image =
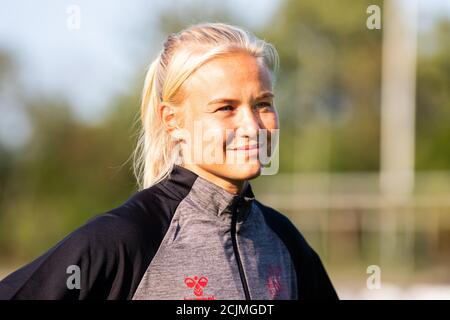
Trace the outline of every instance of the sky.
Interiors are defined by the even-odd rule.
[[[191,2],[214,7],[215,0],[179,0],[175,1],[153,0],[135,0],[131,1],[105,0],[90,1],[86,0],[59,1],[45,0],[5,0],[0,8],[0,49],[10,52],[18,69],[20,82],[25,90],[34,95],[57,95],[65,99],[72,105],[75,115],[82,121],[95,122],[101,119],[111,99],[130,89],[130,83],[136,80],[136,76],[144,77],[145,67],[149,64],[160,44],[154,32],[158,13],[170,6],[176,8],[178,4]],[[227,0],[226,5],[239,20],[245,21],[248,27],[258,27],[267,21],[280,4],[280,0]],[[0,99],[0,109],[6,117],[0,118],[0,139],[19,143],[26,140],[26,119],[21,115],[17,106]],[[440,15],[450,17],[450,0],[419,0],[419,27],[426,28]],[[16,129],[12,140],[11,128],[24,128],[23,137],[18,137]],[[79,11],[79,25],[73,23],[75,15],[74,8]]]

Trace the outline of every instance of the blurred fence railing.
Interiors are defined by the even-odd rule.
[[[416,174],[414,193],[407,197],[399,198],[387,198],[380,193],[378,173],[325,173],[303,174],[281,174],[273,176],[263,177],[256,187],[259,200],[286,214],[299,228],[328,264],[340,265],[351,271],[351,265],[376,263],[404,273],[409,271],[416,273],[422,270],[441,270],[434,273],[435,278],[450,280],[450,172],[420,172]]]

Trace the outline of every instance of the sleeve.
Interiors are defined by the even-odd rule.
[[[302,299],[301,295],[303,292],[303,298],[308,299],[333,300],[338,300],[339,298],[326,271],[320,258],[316,252],[311,248],[310,246],[305,254],[300,254],[297,270],[299,270],[301,277],[299,285],[300,289],[300,294],[299,298]],[[310,261],[302,266],[300,265],[301,261]],[[308,282],[304,280],[308,278]]]
[[[19,299],[49,299],[53,300],[60,299],[116,299],[128,297],[132,283],[133,266],[128,263],[126,258],[127,254],[122,245],[115,240],[115,235],[121,232],[118,225],[114,218],[102,215],[93,219],[70,234],[38,258],[9,275],[0,282],[0,299],[4,300]]]

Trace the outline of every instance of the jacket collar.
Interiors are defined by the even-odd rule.
[[[201,208],[218,216],[230,216],[235,208],[238,213],[238,220],[241,220],[248,213],[251,203],[256,198],[248,181],[245,188],[238,194],[233,194],[208,180],[198,175],[192,171],[179,165],[175,165],[168,178],[163,181],[162,185],[176,195],[183,198],[189,194],[189,198],[197,204]]]

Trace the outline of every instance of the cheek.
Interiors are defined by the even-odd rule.
[[[222,150],[226,144],[228,132],[226,123],[222,121],[213,120],[209,119],[210,120],[205,120],[198,124],[202,127],[201,133],[203,137],[198,137],[198,141],[202,141],[202,146],[212,148],[213,145],[214,147],[219,149],[217,150]]]
[[[275,113],[269,114],[265,117],[261,117],[263,124],[263,128],[267,130],[266,135],[260,136],[260,144],[263,146],[264,150],[268,156],[271,156],[273,151],[278,143],[279,135],[279,127],[278,116],[276,112]]]
[[[276,112],[271,113],[262,114],[261,118],[262,128],[262,129],[266,129],[271,130],[280,128],[279,127],[278,116]]]

